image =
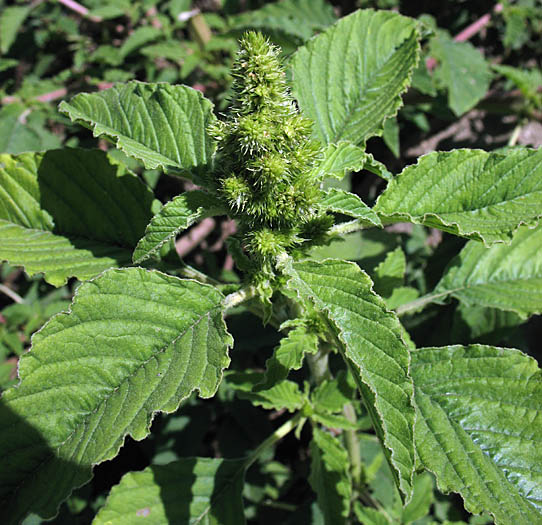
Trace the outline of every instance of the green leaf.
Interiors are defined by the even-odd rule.
[[[433,481],[431,476],[426,471],[424,473],[415,477],[414,482],[414,490],[412,500],[402,510],[402,523],[407,524],[414,522],[428,515],[434,500],[433,487]]]
[[[414,464],[413,439],[412,435],[414,412],[411,402],[412,394],[412,383],[408,374],[409,354],[402,338],[402,328],[396,316],[387,310],[383,300],[373,292],[371,279],[355,264],[337,260],[327,260],[321,263],[308,261],[296,263],[286,260],[281,263],[284,272],[290,279],[286,285],[303,300],[312,303],[328,320],[331,333],[336,340],[336,344],[347,362],[353,363],[352,372],[367,406],[377,433],[382,443],[399,488],[408,499],[411,493]]]
[[[29,151],[37,151],[57,148],[61,146],[61,142],[58,137],[46,129],[44,115],[38,111],[29,112],[24,104],[17,103],[13,103],[5,106],[0,110],[0,151],[4,153],[17,154]]]
[[[347,141],[341,141],[336,144],[332,143],[327,145],[323,153],[323,159],[313,171],[311,177],[314,180],[320,180],[326,177],[333,177],[339,179],[343,179],[348,172],[359,171],[363,168],[368,156],[363,149]]]
[[[78,288],[69,312],[54,316],[34,337],[31,351],[22,357],[19,369],[20,385],[5,392],[2,401],[0,444],[3,453],[0,471],[0,499],[3,509],[9,509],[10,523],[15,522],[31,510],[46,518],[53,517],[59,504],[74,488],[90,480],[92,466],[115,457],[128,434],[138,441],[147,436],[153,416],[158,411],[173,412],[192,391],[198,390],[201,397],[213,396],[229,363],[228,350],[232,343],[222,317],[222,294],[210,286],[139,268],[111,270]]]
[[[290,370],[297,370],[301,368],[305,353],[314,354],[318,351],[318,338],[316,334],[308,331],[306,327],[302,326],[297,326],[281,339],[279,346],[275,348],[273,355],[266,362],[266,371],[263,384],[257,388],[265,390],[287,377]]]
[[[360,10],[344,18],[297,50],[290,63],[293,80],[293,93],[303,113],[315,122],[314,134],[325,144],[347,139],[357,145],[363,145],[369,137],[381,134],[384,120],[395,115],[401,104],[400,95],[408,86],[412,72],[418,61],[419,48],[416,21],[388,11]]]
[[[310,415],[310,419],[323,425],[328,428],[337,429],[360,430],[360,423],[355,423],[349,420],[344,416],[336,414],[331,414],[321,411],[317,411],[318,407],[314,407],[314,411]]]
[[[315,427],[313,431],[313,438],[310,444],[311,456],[311,469],[309,481],[317,496],[317,503],[324,516],[325,525],[334,525],[345,524],[350,510],[351,484],[349,472],[349,464],[348,455],[343,445],[335,438],[329,434]]]
[[[157,28],[152,26],[144,26],[136,28],[125,41],[118,51],[119,55],[124,58],[135,51],[142,46],[159,38],[163,35],[163,30]]]
[[[138,264],[159,252],[161,247],[175,237],[182,231],[201,219],[215,215],[223,214],[227,212],[218,200],[206,192],[195,190],[177,196],[163,206],[159,212],[152,218],[145,231],[144,237],[138,242],[133,255],[133,262]]]
[[[542,312],[542,226],[535,229],[524,227],[520,228],[509,245],[497,245],[487,248],[479,243],[469,241],[456,258],[452,260],[445,274],[432,293],[436,299],[451,295],[459,300],[467,306],[477,305],[516,312],[523,316]]]
[[[453,112],[458,116],[473,108],[485,95],[488,90],[491,77],[491,72],[487,63],[480,51],[467,42],[456,42],[444,33],[439,32],[438,37],[431,39],[431,54],[439,63],[434,75],[436,81],[448,89],[448,103]]]
[[[356,218],[362,223],[382,227],[381,221],[378,215],[368,206],[364,203],[358,195],[336,188],[331,188],[325,192],[320,203],[322,209]]]
[[[134,176],[120,166],[112,163],[106,153],[97,150],[66,149],[37,153],[26,153],[18,156],[0,155],[0,260],[8,260],[10,264],[23,266],[30,276],[43,272],[46,281],[56,286],[62,286],[72,275],[82,280],[92,277],[108,268],[130,264],[132,251],[151,216],[152,192]]]
[[[209,164],[214,148],[214,143],[205,130],[216,119],[212,112],[213,104],[198,91],[186,86],[161,83],[149,84],[134,81],[117,85],[111,88],[97,93],[76,95],[70,102],[62,101],[58,109],[67,115],[72,121],[81,123],[91,129],[95,137],[103,135],[114,141],[117,147],[125,153],[142,161],[147,169],[162,168],[175,168],[188,171]]]
[[[395,250],[388,252],[385,259],[375,268],[374,288],[377,293],[384,296],[391,296],[394,290],[403,284],[405,272],[406,272],[406,258],[403,251],[399,246]]]
[[[311,397],[312,404],[320,411],[332,413],[337,413],[342,412],[344,405],[351,402],[355,395],[355,385],[351,384],[351,376],[346,375],[344,371],[340,371],[334,379],[330,380],[325,380],[313,390]]]
[[[306,397],[300,390],[298,385],[292,381],[286,380],[281,381],[271,387],[264,390],[259,389],[264,379],[264,375],[260,373],[243,372],[227,374],[225,378],[229,386],[236,390],[238,398],[249,400],[253,404],[269,410],[276,410],[285,409],[290,412],[294,412],[301,409],[306,402]]]
[[[542,105],[542,94],[539,93],[539,88],[542,84],[542,70],[534,68],[530,70],[526,70],[505,65],[494,64],[492,68],[515,84],[519,89],[524,97],[534,104],[538,106]]]
[[[400,175],[393,179],[379,198],[374,208],[385,222],[398,222],[404,220],[440,229],[450,233],[490,243],[510,240],[514,231],[522,224],[535,225],[542,216],[542,150],[520,149],[511,150],[505,154],[487,152],[479,150],[457,150],[450,152],[434,152],[420,158],[417,164],[407,167]]]
[[[413,351],[411,371],[415,386],[415,398],[418,411],[415,428],[416,448],[423,465],[436,476],[439,489],[446,493],[452,491],[462,494],[467,510],[472,513],[489,512],[498,524],[532,525],[542,520],[542,450],[540,443],[542,424],[540,409],[542,402],[542,375],[535,361],[519,351],[478,345],[438,348],[425,348]]]
[[[396,118],[392,118],[394,119],[389,119],[384,122],[382,139],[383,138],[384,142],[389,149],[396,158],[400,158],[400,132],[399,125]]]
[[[16,40],[17,33],[30,11],[30,7],[18,6],[14,6],[10,7],[4,7],[0,16],[0,50],[2,54],[6,54],[14,41]]]
[[[304,41],[312,37],[315,31],[324,29],[336,21],[336,16],[331,5],[323,0],[283,0],[278,2],[267,4],[260,9],[246,12],[229,18],[229,24],[232,29],[255,28],[283,33],[296,37]]]
[[[188,524],[205,523],[220,525],[241,525],[245,523],[242,499],[242,492],[244,481],[245,460],[237,460],[206,458],[184,458],[163,466],[153,465],[140,472],[131,472],[123,476],[119,484],[113,487],[108,498],[92,523],[96,525],[135,525],[143,522],[149,525],[161,525],[165,523],[184,523]]]
[[[355,510],[356,516],[360,522],[364,525],[391,525],[390,519],[385,515],[380,512],[376,509],[369,507],[365,507],[361,505],[357,500],[354,508]]]

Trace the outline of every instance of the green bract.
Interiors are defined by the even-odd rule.
[[[286,0],[263,8],[259,15],[232,18],[231,27],[280,27],[296,41],[308,39],[289,59],[287,77],[278,48],[259,32],[245,32],[235,60],[229,112],[216,116],[211,102],[190,86],[130,82],[61,103],[60,110],[124,152],[116,156],[98,150],[64,149],[0,156],[0,258],[55,287],[80,279],[71,304],[53,305],[55,314],[32,338],[31,349],[20,357],[17,382],[0,399],[0,524],[16,524],[32,513],[47,520],[55,517],[62,502],[92,478],[93,467],[115,457],[128,439],[141,440],[158,430],[140,472],[128,472],[92,512],[95,524],[186,524],[241,525],[266,513],[286,523],[379,524],[440,523],[451,518],[442,499],[432,521],[433,482],[442,493],[460,493],[467,511],[489,515],[498,525],[542,524],[542,374],[536,362],[522,352],[477,339],[496,337],[542,311],[542,158],[540,150],[518,148],[497,152],[465,149],[430,153],[395,176],[365,149],[367,140],[390,129],[420,58],[420,31],[416,21],[390,11],[360,10],[336,22],[327,3]],[[235,265],[209,275],[178,260],[175,238],[202,220],[226,215],[237,231],[223,243]],[[477,102],[479,89],[465,105],[458,102],[465,85],[455,86],[451,57],[472,55],[473,50],[440,36],[433,46],[438,55],[441,81],[449,84],[453,110],[461,113]],[[138,161],[146,168],[190,179],[190,188],[161,204],[132,171]],[[423,225],[463,238],[432,266]],[[420,325],[425,330],[448,299],[446,329],[435,322],[433,338],[454,340],[417,349]],[[364,202],[344,176],[364,169],[380,177]],[[388,236],[383,227],[402,221],[418,225],[407,243]],[[160,33],[148,26],[123,45],[125,56]],[[291,432],[288,442],[298,447],[286,464],[273,461],[276,444]],[[5,314],[14,324],[33,307],[8,289],[21,302]],[[200,399],[213,397],[220,410],[207,417],[210,404]],[[304,15],[319,34],[296,26]],[[290,504],[291,490],[306,498],[299,506]],[[254,331],[255,315],[268,325],[266,331]],[[424,279],[421,265],[431,265],[431,279]],[[1,46],[10,48],[14,35],[8,33]],[[488,80],[480,71],[479,85]]]

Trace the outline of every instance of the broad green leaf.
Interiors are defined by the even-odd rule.
[[[315,31],[324,29],[336,21],[336,16],[331,5],[324,0],[284,0],[268,4],[257,10],[249,11],[229,18],[229,24],[232,29],[257,28],[264,31],[269,30],[294,36],[304,41],[312,37]]]
[[[420,475],[416,476],[414,480],[414,490],[412,499],[406,507],[402,510],[401,515],[402,523],[409,524],[423,518],[429,514],[430,508],[434,501],[433,484],[432,478],[426,471]]]
[[[3,107],[0,111],[0,152],[4,153],[17,154],[29,151],[37,151],[57,148],[61,146],[61,142],[58,137],[45,128],[45,117],[41,112],[35,111],[28,113],[27,108],[22,103],[13,103]]]
[[[356,218],[362,223],[374,226],[382,226],[379,216],[356,195],[337,188],[331,188],[325,192],[320,203],[322,209]]]
[[[34,337],[31,351],[22,357],[19,368],[20,384],[4,393],[1,410],[0,446],[3,452],[0,473],[0,507],[9,509],[9,523],[14,523],[30,510],[46,518],[53,517],[59,504],[74,488],[90,480],[92,466],[114,457],[128,434],[138,441],[147,436],[153,416],[158,411],[173,412],[192,391],[198,390],[201,397],[213,396],[229,363],[228,348],[233,343],[222,318],[222,294],[210,286],[139,268],[109,270],[78,288],[69,312],[54,316]]]
[[[311,456],[311,472],[308,480],[317,496],[317,503],[324,516],[325,525],[336,525],[345,524],[350,510],[351,484],[349,472],[349,462],[348,455],[343,445],[338,439],[315,427],[313,431],[313,438],[310,444]]]
[[[260,389],[262,383],[264,379],[264,374],[258,373],[244,372],[246,373],[235,373],[227,374],[225,378],[229,386],[236,390],[239,398],[249,400],[253,404],[269,410],[276,410],[285,409],[290,412],[294,412],[301,409],[306,402],[306,397],[300,390],[298,384],[288,380],[283,380],[272,386],[264,390]]]
[[[153,465],[140,472],[131,472],[123,476],[119,484],[113,487],[107,500],[93,521],[93,525],[128,525],[144,523],[150,525],[177,524],[241,525],[245,523],[242,496],[244,480],[245,460],[237,460],[206,458],[184,458],[166,465]]]
[[[226,213],[219,201],[206,192],[196,190],[178,195],[164,205],[158,213],[152,218],[145,231],[144,237],[138,242],[133,255],[133,262],[138,264],[156,254],[162,246],[178,235],[182,231],[203,218]]]
[[[4,7],[0,16],[0,50],[2,54],[6,54],[17,36],[17,33],[30,11],[30,7],[22,6],[13,6],[11,7]]]
[[[384,122],[383,131],[382,137],[384,142],[396,158],[400,158],[400,132],[398,123],[396,118],[392,118],[394,119],[389,119]]]
[[[411,372],[415,387],[415,398],[418,411],[415,428],[416,450],[424,466],[436,475],[438,487],[443,492],[458,492],[463,497],[466,509],[474,513],[485,511],[492,514],[497,524],[530,525],[542,521],[542,449],[539,444],[542,433],[542,421],[540,410],[542,403],[542,375],[534,360],[519,351],[479,345],[419,349],[412,352]]]
[[[381,134],[384,120],[395,115],[401,104],[400,95],[408,86],[412,72],[418,62],[419,48],[416,21],[389,11],[360,10],[344,18],[297,50],[290,63],[293,82],[293,93],[303,113],[315,122],[314,133],[325,144],[346,140],[362,146],[369,137]]]
[[[314,168],[312,177],[317,180],[327,177],[331,177],[339,179],[343,179],[348,172],[355,171],[360,171],[363,167],[369,156],[363,149],[347,141],[341,141],[336,144],[332,143],[327,145],[323,153],[323,158],[316,168]]]
[[[412,287],[399,286],[394,288],[390,296],[384,299],[389,310],[393,310],[404,304],[411,302],[418,298],[419,294],[418,290]]]
[[[393,179],[379,198],[374,208],[385,222],[398,222],[404,220],[437,228],[458,235],[490,243],[510,240],[514,231],[522,224],[535,225],[542,216],[542,150],[520,149],[511,150],[505,154],[487,152],[480,150],[457,150],[450,152],[434,152],[420,158],[417,164],[407,167],[400,175]]]
[[[296,292],[301,300],[310,302],[322,313],[329,322],[331,334],[335,337],[337,346],[347,362],[353,363],[352,372],[369,411],[376,431],[384,447],[398,486],[407,499],[411,496],[414,464],[413,433],[414,410],[411,402],[412,394],[412,383],[408,374],[409,354],[402,338],[402,328],[395,314],[386,310],[386,306],[382,299],[372,291],[372,281],[356,264],[338,260],[328,260],[321,262],[294,262],[287,260],[280,263],[288,279],[287,287]]]
[[[453,112],[458,116],[473,108],[485,95],[488,90],[491,77],[491,72],[488,65],[480,51],[467,42],[456,42],[441,31],[438,36],[431,40],[431,54],[439,63],[434,75],[437,82],[448,89],[448,103]]]
[[[349,420],[344,416],[336,414],[332,414],[322,411],[318,411],[318,407],[314,407],[314,411],[310,415],[310,419],[319,423],[329,428],[335,429],[360,430],[360,425]]]
[[[451,296],[456,298],[468,306],[477,305],[516,312],[523,316],[542,312],[542,226],[532,229],[523,226],[516,233],[510,245],[495,245],[488,248],[477,242],[470,241],[450,264],[445,274],[433,292],[435,299]]]
[[[384,296],[391,296],[394,290],[403,284],[405,272],[406,272],[406,258],[404,253],[399,246],[395,250],[388,252],[385,259],[377,266],[375,270],[374,287],[376,292]]]
[[[215,118],[212,112],[213,104],[198,91],[183,85],[171,85],[164,83],[149,84],[135,81],[124,84],[119,84],[109,89],[97,93],[76,95],[70,102],[62,101],[58,109],[73,121],[80,123],[91,129],[95,137],[103,135],[114,141],[117,147],[125,153],[142,161],[147,169],[162,168],[174,168],[187,171],[207,165],[210,161],[214,148],[214,143],[205,131]]]
[[[132,251],[151,216],[152,192],[134,176],[111,162],[106,153],[97,150],[65,149],[38,153],[25,153],[18,156],[0,155],[0,260],[6,260],[13,265],[23,266],[30,276],[43,272],[46,281],[56,286],[63,285],[72,275],[82,280],[94,276],[108,268],[130,264]]]
[[[279,346],[275,348],[272,357],[266,361],[266,369],[264,383],[257,388],[264,390],[272,386],[287,377],[290,370],[297,370],[301,368],[305,353],[313,354],[317,352],[318,348],[318,338],[316,334],[310,332],[303,326],[297,326],[290,331],[286,336],[281,339]]]

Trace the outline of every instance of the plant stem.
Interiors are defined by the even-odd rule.
[[[312,376],[317,386],[327,379],[331,379],[331,374],[329,370],[328,362],[329,348],[325,348],[322,344],[316,354],[307,354],[305,357]]]
[[[356,431],[352,429],[345,430],[345,441],[351,465],[351,473],[353,481],[353,487],[356,492],[360,490],[362,485],[362,464],[360,448],[360,443]],[[355,423],[357,418],[356,417],[355,410],[352,404],[349,403],[343,406],[343,414],[350,422]]]
[[[405,314],[413,311],[423,307],[428,304],[434,302],[436,299],[443,298],[449,295],[453,291],[447,290],[449,291],[433,294],[428,294],[410,302],[404,304],[397,307],[395,311],[398,316],[401,316]]]
[[[25,300],[19,295],[8,287],[3,284],[0,284],[0,291],[9,297],[15,302],[20,304],[25,302]]]
[[[245,462],[245,468],[248,469],[266,449],[272,446],[279,441],[295,428],[304,418],[302,412],[298,412],[296,415],[287,421],[277,429],[256,448],[250,453]]]
[[[236,306],[248,300],[254,298],[257,294],[257,289],[253,286],[248,286],[230,294],[224,299],[223,304],[224,309],[227,310]]]
[[[333,235],[342,235],[365,229],[369,226],[363,224],[357,220],[346,222],[335,225],[330,229],[329,233]]]
[[[520,135],[522,127],[523,122],[521,122],[516,125],[508,141],[508,142],[507,146],[512,147],[516,145]]]

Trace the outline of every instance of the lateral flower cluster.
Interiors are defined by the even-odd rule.
[[[232,107],[226,120],[216,123],[209,132],[218,142],[213,185],[216,193],[225,203],[232,217],[236,218],[240,228],[239,235],[246,252],[260,269],[272,266],[272,259],[279,254],[322,237],[331,225],[332,218],[319,211],[318,205],[321,195],[321,181],[310,172],[320,157],[321,148],[319,143],[310,137],[312,122],[300,115],[289,92],[277,49],[261,33],[247,32],[240,42],[240,48],[232,71],[233,87]]]

